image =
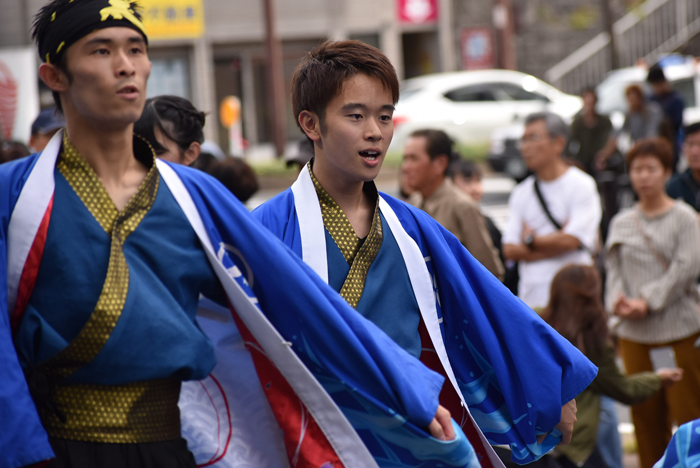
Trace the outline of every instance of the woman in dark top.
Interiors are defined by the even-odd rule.
[[[598,271],[593,266],[571,265],[560,270],[552,281],[550,301],[542,313],[544,319],[583,353],[599,368],[598,376],[576,399],[578,411],[572,442],[568,445],[555,448],[559,464],[564,468],[582,467],[591,468],[606,467],[597,447],[597,438],[601,395],[606,395],[625,404],[636,404],[649,398],[664,386],[669,386],[682,379],[682,369],[661,369],[656,372],[644,372],[628,376],[623,375],[615,363],[615,354],[609,337],[606,314],[601,299],[601,283]]]

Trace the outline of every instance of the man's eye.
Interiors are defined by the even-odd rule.
[[[360,114],[350,114],[349,117],[351,117],[353,119],[358,120],[362,118],[362,115]]]
[[[382,116],[380,116],[380,120],[385,121],[390,121],[392,120],[392,116],[384,115]]]
[[[108,49],[102,48],[103,49],[98,49],[94,51],[95,54],[102,55],[106,55],[109,53]]]
[[[131,49],[131,53],[136,54],[144,53],[142,52],[144,51],[140,48],[136,47]]]

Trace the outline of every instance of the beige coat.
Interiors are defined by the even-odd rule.
[[[473,199],[456,187],[450,179],[445,179],[442,185],[430,196],[424,199],[418,194],[413,194],[408,201],[415,206],[421,208],[455,236],[474,257],[495,276],[502,281],[504,276],[504,267],[493,244],[482,214]]]

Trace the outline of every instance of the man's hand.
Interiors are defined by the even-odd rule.
[[[571,442],[574,425],[577,421],[576,415],[577,409],[575,400],[571,400],[562,407],[561,412],[561,418],[559,423],[555,426],[562,434],[562,440],[560,444],[566,445]],[[548,434],[542,434],[537,437],[537,442],[542,443]]]
[[[655,372],[661,378],[663,387],[669,387],[675,383],[680,381],[683,377],[683,369],[679,368],[662,368]]]
[[[447,409],[440,405],[437,410],[435,417],[428,426],[429,433],[436,439],[446,441],[455,439],[455,434],[452,425],[451,414]]]

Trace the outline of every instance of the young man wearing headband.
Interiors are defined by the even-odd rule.
[[[425,430],[436,436],[451,431],[449,412],[437,408],[442,379],[393,343],[386,335],[355,312],[258,224],[224,187],[199,171],[157,160],[152,149],[132,131],[143,109],[150,66],[147,52],[148,40],[134,0],[53,0],[38,13],[33,30],[43,62],[39,72],[66,116],[66,129],[57,133],[42,153],[0,167],[0,466],[11,468],[43,462],[52,467],[149,468],[245,463],[249,466],[377,466],[374,458],[423,457],[436,446]],[[469,444],[460,439],[437,443],[436,462],[445,454],[476,463]],[[200,302],[200,294],[216,301]]]
[[[329,41],[308,53],[295,72],[292,84],[293,108],[299,127],[313,143],[315,157],[301,172],[294,186],[261,206],[253,213],[361,314],[374,322],[406,350],[449,378],[440,400],[460,423],[475,448],[483,468],[502,464],[487,444],[508,445],[518,464],[536,460],[561,441],[569,441],[575,418],[575,403],[570,402],[590,383],[596,372],[591,363],[520,301],[467,252],[457,239],[423,211],[378,192],[373,181],[380,169],[393,134],[392,112],[398,99],[398,81],[393,67],[382,51],[358,41]]]

